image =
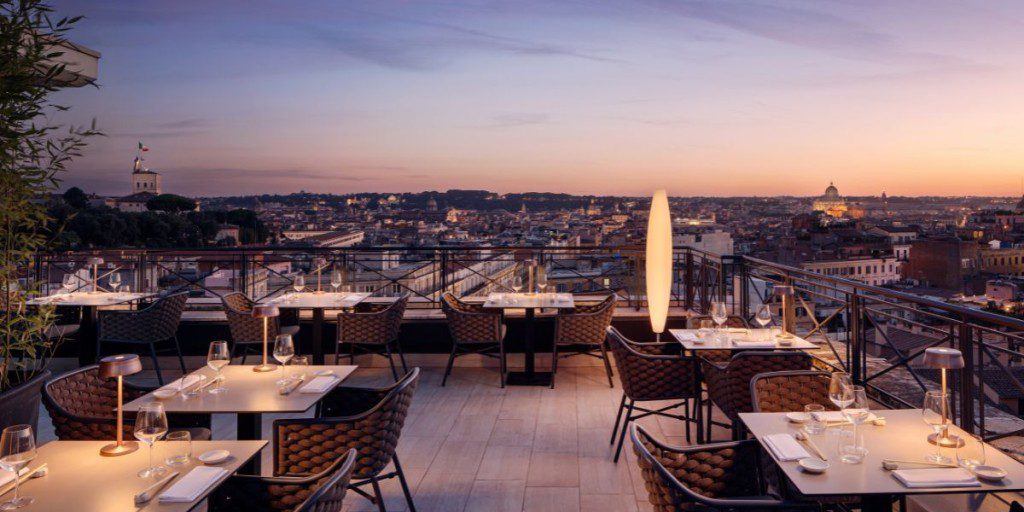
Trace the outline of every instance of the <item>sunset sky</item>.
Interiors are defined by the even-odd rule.
[[[146,165],[163,173],[165,191],[196,196],[256,193],[444,190],[449,188],[643,195],[664,187],[673,195],[817,195],[833,180],[844,195],[1020,195],[1024,164],[1024,2],[938,0],[688,1],[684,0],[346,1],[194,1],[54,0],[59,15],[86,15],[71,39],[101,52],[100,87],[65,90],[57,95],[75,111],[56,120],[79,123],[95,118],[108,137],[95,141],[67,176],[67,184],[104,194],[127,194],[130,166],[139,139],[151,148]]]

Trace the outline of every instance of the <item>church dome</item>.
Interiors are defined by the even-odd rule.
[[[829,198],[839,198],[839,194],[838,190],[833,183],[829,183],[831,184],[825,189],[824,197]]]

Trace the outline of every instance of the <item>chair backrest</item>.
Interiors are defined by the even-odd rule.
[[[175,335],[188,298],[188,292],[179,292],[161,298],[143,309],[136,311],[103,311],[100,315],[100,325],[99,329],[101,338],[114,338],[139,342],[160,342],[171,338]]]
[[[62,440],[108,440],[116,437],[116,426],[114,422],[116,418],[117,392],[116,380],[99,377],[99,365],[91,365],[61,375],[49,381],[43,386],[42,395],[43,403],[50,416],[58,438]],[[124,390],[124,401],[127,402],[142,395],[141,391],[126,386]],[[125,431],[131,435],[131,421],[126,421]]]
[[[729,315],[723,325],[724,327],[735,328],[748,328],[749,326],[748,322],[743,317],[736,315]],[[687,329],[698,329],[702,320],[708,320],[714,323],[711,315],[699,315],[695,316],[687,317]]]
[[[782,371],[757,374],[750,382],[750,390],[752,398],[752,412],[802,412],[806,404],[818,404],[823,406],[827,409],[837,409],[828,396],[828,392],[831,376],[828,372],[812,371]]]
[[[556,318],[555,334],[554,339],[557,344],[599,344],[604,342],[607,328],[611,325],[616,303],[616,295],[610,295],[596,305],[579,306],[570,312],[558,314]]]
[[[614,326],[606,329],[608,342],[615,357],[615,362],[624,394],[629,398],[636,401],[685,399],[694,397],[699,390],[696,374],[697,365],[694,358],[681,355],[677,353],[659,354],[644,353],[654,346],[669,348],[670,344],[655,343],[640,344],[629,341]]]
[[[304,502],[294,509],[294,512],[341,512],[344,500],[355,465],[357,454],[356,449],[349,449],[342,460],[339,460],[337,464],[322,473],[317,480],[315,490]]]
[[[180,323],[181,317],[185,309],[189,292],[179,292],[164,297],[155,302],[147,308],[142,311],[153,316],[146,323],[153,339],[164,340],[174,336]]]
[[[394,303],[385,308],[381,309],[358,311],[344,311],[338,314],[337,341],[342,342],[383,345],[391,341],[392,337]]]
[[[355,465],[356,453],[355,449],[348,449],[339,457],[333,460],[320,472],[291,475],[282,477],[247,475],[235,475],[230,477],[214,490],[208,499],[208,509],[213,512],[246,510],[251,512],[268,511],[312,512],[340,512],[343,507],[343,501],[349,486],[353,469]]]
[[[449,292],[442,295],[442,308],[445,313],[450,333],[454,342],[458,344],[487,343],[497,343],[502,339],[501,326],[501,312],[488,312],[477,306],[465,303]]]
[[[263,319],[252,317],[252,309],[255,303],[244,294],[240,292],[233,292],[223,296],[222,301],[227,318],[233,343],[244,343],[263,342]],[[279,318],[271,318],[267,323],[267,331],[268,341],[273,341],[277,336],[279,329]]]
[[[406,309],[411,295],[410,293],[404,293],[389,306],[387,311],[389,312],[391,336],[392,341],[397,340]]]
[[[730,418],[734,418],[737,413],[752,412],[752,399],[750,383],[757,374],[791,370],[809,370],[812,366],[813,358],[810,354],[800,351],[743,351],[733,355],[726,369],[725,390],[710,390],[720,398],[716,401]],[[715,391],[723,391],[725,395],[719,394]]]
[[[379,473],[392,459],[418,383],[420,368],[415,368],[388,389],[387,394],[372,408],[354,417],[299,419],[275,422],[274,434],[275,458],[275,474],[300,474],[320,471],[343,454],[349,448],[356,448],[358,453],[353,473],[356,478],[368,478]]]

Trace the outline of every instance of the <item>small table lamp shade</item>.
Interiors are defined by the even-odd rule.
[[[91,266],[100,265],[104,264],[104,259],[101,257],[91,257],[87,259],[87,264]]]
[[[252,315],[255,318],[268,318],[277,317],[280,315],[280,311],[277,305],[273,304],[261,304],[253,306]]]
[[[102,358],[99,367],[99,373],[101,377],[108,378],[121,377],[136,374],[142,370],[141,360],[138,355],[132,354],[121,354]]]
[[[936,369],[962,369],[965,365],[962,353],[956,349],[944,347],[934,347],[926,349],[923,362],[926,367]]]

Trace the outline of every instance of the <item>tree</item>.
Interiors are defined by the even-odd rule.
[[[153,211],[158,211],[172,213],[177,213],[196,210],[196,201],[182,196],[172,194],[161,194],[147,201],[146,205],[148,210]]]
[[[70,187],[63,195],[64,201],[70,206],[77,209],[86,209],[89,205],[89,200],[87,194],[78,187]]]
[[[52,308],[29,309],[26,304],[35,286],[23,270],[29,268],[35,253],[45,247],[51,235],[47,229],[50,220],[45,206],[36,200],[57,191],[63,173],[71,160],[81,155],[88,137],[99,134],[94,125],[86,128],[66,127],[52,123],[48,114],[70,109],[52,101],[51,96],[58,88],[57,78],[65,71],[65,65],[56,63],[63,53],[59,49],[66,41],[66,35],[80,18],[63,18],[57,21],[50,20],[52,9],[40,0],[0,0],[0,147],[0,288],[0,390],[10,387],[12,370],[25,379],[38,369],[53,348],[43,333],[54,323]]]

